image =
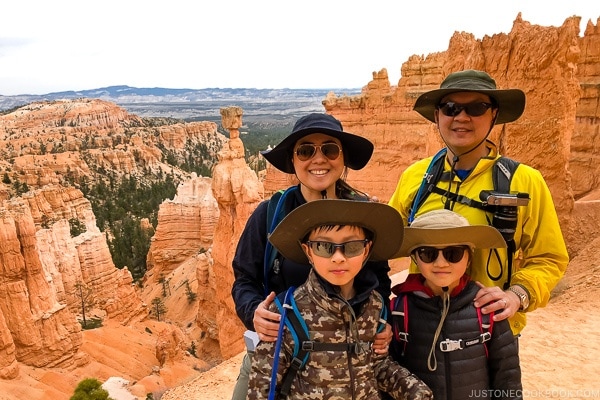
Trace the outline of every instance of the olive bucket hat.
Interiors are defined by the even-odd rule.
[[[330,115],[322,113],[313,113],[298,119],[289,135],[271,150],[266,150],[260,152],[270,163],[282,172],[293,174],[295,172],[292,161],[294,146],[298,140],[310,134],[317,133],[322,133],[331,136],[340,140],[342,147],[342,153],[345,165],[349,168],[356,170],[362,169],[368,162],[372,155],[374,147],[372,143],[367,139],[357,135],[345,132],[340,121]]]
[[[334,225],[346,225],[359,226],[373,233],[373,243],[369,259],[375,261],[382,261],[390,259],[392,255],[396,253],[402,244],[404,230],[403,219],[396,209],[384,203],[336,199],[323,199],[308,202],[292,210],[277,226],[269,238],[274,247],[286,258],[301,264],[308,264],[308,259],[301,246],[302,241],[311,230],[319,226]]]
[[[414,106],[414,110],[430,121],[435,123],[434,111],[439,105],[443,97],[451,93],[460,92],[474,92],[483,93],[491,97],[495,102],[498,107],[498,114],[495,124],[502,124],[514,121],[522,115],[525,105],[525,93],[519,89],[497,89],[495,80],[489,76],[486,72],[474,70],[465,70],[449,74],[441,84],[439,89],[434,90],[421,94],[417,99]]]

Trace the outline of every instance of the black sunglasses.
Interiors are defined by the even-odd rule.
[[[324,156],[330,160],[335,160],[339,157],[342,152],[342,148],[338,144],[334,143],[326,143],[319,145],[306,143],[300,145],[296,148],[295,153],[299,160],[306,161],[310,159],[315,156],[317,149],[319,149]]]
[[[438,104],[438,109],[446,116],[456,116],[460,114],[464,109],[469,116],[480,116],[484,114],[489,109],[493,107],[493,103],[481,102],[475,102],[463,104],[452,102],[447,102]]]
[[[354,240],[341,243],[336,243],[325,241],[307,241],[306,243],[312,250],[314,254],[320,257],[331,258],[338,248],[340,248],[346,257],[355,257],[363,253],[367,243],[371,240],[367,239],[364,239],[362,240]]]
[[[447,261],[451,263],[457,263],[463,259],[467,246],[451,246],[440,249],[433,247],[421,247],[416,249],[415,251],[418,256],[423,262],[428,263],[433,263],[438,257],[440,252]]]

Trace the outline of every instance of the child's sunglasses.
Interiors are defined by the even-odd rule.
[[[338,248],[340,248],[346,257],[355,257],[363,253],[366,245],[370,240],[366,239],[361,240],[354,240],[341,243],[336,243],[325,241],[307,241],[306,243],[312,250],[314,254],[320,257],[331,258]]]
[[[475,102],[463,104],[452,102],[446,102],[438,104],[438,109],[446,116],[458,116],[464,109],[469,116],[480,116],[484,114],[487,110],[493,106],[491,103],[481,102]]]
[[[342,151],[341,147],[335,143],[326,143],[319,145],[307,143],[300,145],[296,148],[295,153],[299,160],[306,161],[310,159],[315,156],[317,149],[319,149],[323,155],[330,160],[336,160],[340,155]]]
[[[433,247],[429,247],[425,246],[416,249],[415,251],[417,255],[423,262],[428,263],[432,263],[438,258],[440,251],[446,260],[451,263],[458,263],[463,259],[467,246],[451,246],[440,249]]]

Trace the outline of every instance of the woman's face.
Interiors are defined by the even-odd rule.
[[[315,133],[306,136],[297,141],[294,147],[293,156],[293,164],[296,175],[301,184],[301,190],[306,200],[309,201],[322,198],[321,191],[326,190],[328,198],[335,198],[335,183],[342,175],[345,169],[344,162],[344,156],[340,140],[328,135],[320,133]],[[339,146],[339,154],[335,157],[336,151],[336,147],[319,147],[325,144],[333,144]],[[314,154],[306,159],[310,154],[313,149]],[[313,145],[317,147],[309,146]]]

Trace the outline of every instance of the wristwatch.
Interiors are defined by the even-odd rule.
[[[520,300],[520,306],[519,310],[522,311],[528,308],[529,304],[529,297],[528,293],[525,288],[524,288],[520,285],[513,285],[508,288],[508,290],[512,292],[518,296]]]

